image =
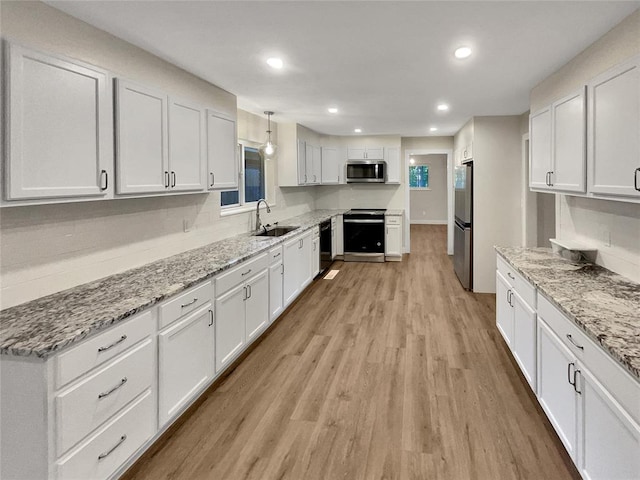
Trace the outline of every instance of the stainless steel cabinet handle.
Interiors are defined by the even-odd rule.
[[[244,276],[250,273],[251,273],[252,269],[249,269],[249,270],[241,274],[241,276]]]
[[[640,191],[640,187],[638,183],[638,174],[640,171],[640,167],[638,168],[636,168],[634,172],[634,188],[636,191]]]
[[[98,456],[98,460],[101,460],[107,457],[115,450],[127,439],[127,435],[126,434],[121,436],[120,440],[112,447],[107,451],[103,453]]]
[[[251,285],[247,285],[247,299],[251,298],[252,292]]]
[[[508,277],[512,279],[513,280],[515,280],[515,277],[509,272],[507,272]]]
[[[247,298],[247,288],[245,285],[243,288],[244,293],[243,294],[243,301],[247,300],[248,296]]]
[[[101,170],[101,186],[100,188],[102,191],[107,190],[108,186],[108,172],[105,170]],[[104,180],[104,186],[102,186],[103,184],[103,178]]]
[[[108,396],[120,388],[125,384],[126,384],[128,380],[127,377],[123,377],[120,383],[112,388],[106,392],[101,393],[98,395],[98,399],[100,399],[104,398]]]
[[[581,395],[582,393],[582,391],[578,389],[577,382],[577,375],[582,373],[581,372],[578,368],[574,371],[573,380],[573,384],[575,392]]]
[[[575,390],[575,370],[572,375],[572,367],[575,368],[575,365],[573,362],[569,363],[567,369],[567,373],[568,383],[573,386]],[[572,383],[572,379],[573,377],[573,381]]]
[[[567,339],[577,348],[581,350],[584,350],[584,347],[576,343],[573,339],[571,334],[566,334]]]
[[[285,263],[281,264],[281,275],[284,275],[284,264]]]
[[[171,188],[175,188],[176,184],[176,175],[175,171],[172,171],[171,174],[172,181],[171,186]]]
[[[109,345],[104,347],[99,347],[97,351],[99,352],[103,352],[108,350],[114,347],[127,339],[127,335],[122,335],[120,339]]]
[[[214,320],[214,314],[212,310],[208,310],[210,315],[210,321],[208,325],[209,327],[213,326]]]
[[[552,171],[550,171],[549,174],[549,186],[553,186],[553,182],[552,177],[554,172]]]
[[[185,304],[181,304],[181,308],[185,308],[191,305],[192,305],[197,302],[198,298],[194,298],[192,301]]]
[[[215,182],[215,177],[213,172],[210,172],[210,179],[211,177],[210,187],[213,187]]]
[[[276,258],[280,256],[282,254],[280,252],[276,254],[272,257],[275,258]]]
[[[315,174],[314,177],[314,183],[317,183],[317,178]]]
[[[169,188],[170,182],[169,177],[169,173],[168,171],[164,171],[165,181],[165,188]]]

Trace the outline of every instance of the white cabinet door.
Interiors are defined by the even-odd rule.
[[[338,215],[336,221],[336,252],[337,255],[344,255],[344,232],[343,215]]]
[[[376,147],[374,148],[367,148],[366,151],[366,159],[371,160],[383,160],[384,158],[384,148],[382,147]]]
[[[322,179],[322,151],[321,147],[313,146],[312,149],[312,162],[311,179],[313,184],[320,184]]]
[[[159,375],[158,379],[159,423],[161,427],[173,417],[212,379],[214,371],[214,327],[212,306],[209,302],[206,306],[191,314],[159,333]]]
[[[298,139],[297,142],[297,154],[298,176],[298,184],[303,185],[307,183],[307,168],[306,164],[307,162],[307,145],[305,141]]]
[[[205,190],[205,185],[203,175],[204,144],[203,139],[204,127],[204,116],[202,110],[196,105],[174,99],[169,99],[169,147],[170,189],[175,190]]]
[[[321,158],[321,174],[322,184],[340,184],[340,177],[341,163],[339,160],[339,152],[337,148],[331,147],[322,147]]]
[[[259,335],[269,323],[269,271],[265,269],[255,276],[246,283],[245,318],[247,341],[251,341]]]
[[[551,123],[552,115],[550,106],[536,112],[530,116],[529,130],[530,134],[530,188],[541,189],[550,189],[549,178],[552,167],[552,144],[552,136]]]
[[[347,158],[351,160],[365,160],[366,158],[366,149],[364,148],[354,148],[350,147],[348,148],[347,149]]]
[[[241,284],[216,299],[215,312],[215,357],[216,373],[221,371],[235,356],[243,347],[245,343],[245,301],[246,291],[245,286]]]
[[[300,291],[301,291],[312,282],[313,278],[312,271],[312,262],[313,264],[312,256],[314,253],[312,250],[312,231],[309,231],[302,235],[298,254],[299,256],[299,279]]]
[[[589,169],[589,191],[596,194],[617,195],[633,197],[640,197],[640,54],[630,60],[598,76],[588,84],[589,107],[588,112],[588,144],[587,153]]]
[[[633,479],[640,478],[640,427],[621,407],[609,393],[584,366],[580,366],[579,399],[581,403],[581,422],[582,438],[580,443],[582,448],[580,455],[581,459],[579,469],[583,478],[592,480]]]
[[[385,250],[385,255],[390,256],[402,256],[401,246],[402,240],[401,242],[402,234],[401,225],[386,225]]]
[[[297,297],[301,290],[300,280],[301,276],[300,253],[299,254],[301,238],[297,237],[284,243],[283,257],[284,271],[283,291],[284,305],[285,308]]]
[[[65,197],[104,196],[107,189],[107,177],[112,170],[112,109],[106,72],[99,69],[39,53],[16,45],[10,45],[8,54],[7,95],[8,124],[6,142],[6,199],[31,199]]]
[[[116,109],[116,153],[117,193],[142,193],[163,192],[167,190],[170,184],[168,165],[167,112],[167,96],[162,92],[142,86],[120,79],[116,79],[117,84]]]
[[[552,164],[550,182],[556,190],[585,193],[586,188],[586,165],[585,156],[586,140],[585,123],[586,119],[585,104],[585,91],[584,87],[578,91],[552,104],[553,145]]]
[[[572,384],[576,367],[576,362],[572,353],[546,324],[542,318],[538,318],[538,357],[537,361],[538,377],[538,399],[549,420],[554,427],[570,456],[575,462],[577,458],[577,435],[578,429],[576,392]]]
[[[206,113],[207,118],[206,122],[207,132],[207,155],[208,173],[207,184],[209,189],[238,189],[238,172],[239,164],[237,147],[236,120],[208,109]]]
[[[337,224],[337,218],[332,216],[331,221],[331,238],[332,246],[331,250],[332,254],[332,260],[336,258],[337,252],[338,242],[337,237],[338,239]]]
[[[512,291],[509,283],[500,272],[496,272],[496,321],[497,327],[508,346],[512,349],[514,325],[514,315],[511,303]]]
[[[523,373],[535,393],[536,389],[536,361],[537,357],[536,350],[536,312],[520,296],[516,291],[512,291],[511,302],[513,305],[513,318],[514,324],[512,348],[513,354]]]
[[[400,182],[401,171],[400,164],[400,147],[390,147],[385,150],[386,155],[385,159],[386,163],[387,173],[386,183],[399,184]]]
[[[317,276],[320,270],[320,265],[319,238],[317,237],[312,239],[311,265],[311,277],[314,278]]]
[[[283,263],[279,262],[270,266],[269,271],[269,298],[270,320],[271,321],[275,320],[283,311],[283,275],[284,277]]]

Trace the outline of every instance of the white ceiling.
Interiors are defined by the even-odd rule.
[[[471,116],[521,114],[527,110],[530,90],[640,6],[639,1],[465,2],[308,1],[180,1],[47,1],[51,5],[145,49],[237,95],[239,108],[261,114],[265,110],[276,111],[273,121],[295,121],[324,134],[351,135],[355,127],[361,127],[364,135],[387,134],[414,136],[454,134]],[[453,50],[462,44],[471,46],[475,54],[464,62],[453,58]],[[271,56],[280,56],[286,64],[281,71],[273,71],[264,61]],[[452,108],[446,113],[436,112],[436,103],[445,101]],[[327,113],[328,106],[337,106],[341,111],[336,115]],[[439,127],[437,133],[428,132],[431,126]]]

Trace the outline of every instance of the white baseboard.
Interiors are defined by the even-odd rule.
[[[418,224],[439,225],[447,225],[447,221],[445,220],[415,220],[411,219],[409,224]]]

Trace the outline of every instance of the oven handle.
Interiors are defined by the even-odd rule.
[[[382,224],[384,223],[384,219],[344,219],[343,222],[346,223],[367,224]]]

